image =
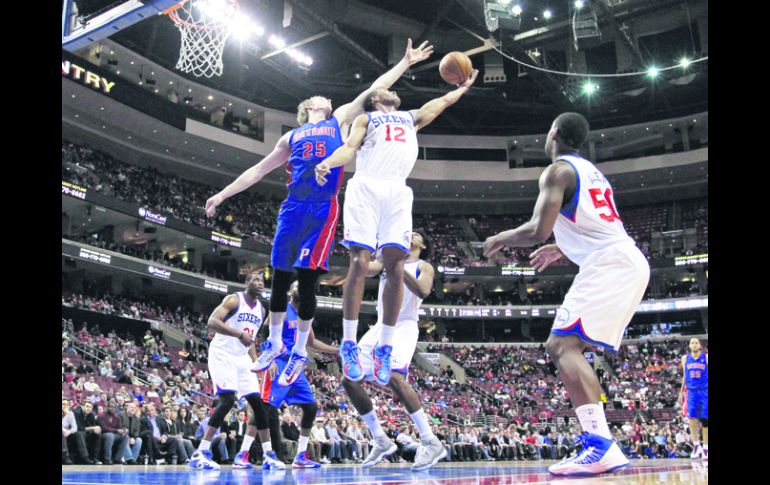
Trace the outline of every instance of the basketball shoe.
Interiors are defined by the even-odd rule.
[[[269,368],[272,363],[276,358],[285,354],[286,350],[285,345],[281,342],[280,347],[276,345],[268,339],[261,345],[262,350],[251,369],[252,372],[262,372]]]
[[[234,459],[232,464],[233,468],[244,469],[249,469],[253,468],[253,464],[249,462],[249,451],[239,451],[236,455]]]
[[[284,370],[279,377],[277,381],[279,386],[286,386],[295,382],[307,365],[308,361],[308,357],[299,355],[292,351],[288,362]]]
[[[703,459],[704,453],[703,448],[702,448],[700,443],[699,442],[694,444],[693,451],[690,457],[693,460]]]
[[[321,464],[317,462],[311,460],[306,457],[306,452],[302,452],[297,454],[292,464],[292,468],[320,468]]]
[[[391,376],[391,361],[392,345],[385,345],[381,346],[375,345],[372,350],[373,364],[373,375],[377,383],[383,386],[387,385]]]
[[[412,471],[422,471],[430,468],[447,455],[447,451],[438,439],[434,437],[430,440],[422,440],[421,444],[416,453],[413,466],[411,467]]]
[[[701,459],[707,461],[708,459],[708,446],[707,444],[702,446],[702,454]]]
[[[263,454],[263,470],[284,470],[287,466],[281,461],[280,461],[274,451],[270,451],[270,452]]]
[[[339,352],[341,357],[343,373],[346,378],[352,381],[360,381],[363,377],[363,370],[358,357],[359,353],[359,349],[356,343],[349,340],[347,340],[342,342]]]
[[[196,450],[193,454],[189,463],[189,467],[200,470],[218,470],[221,468],[219,464],[213,461],[212,451],[208,450]]]
[[[383,461],[388,456],[397,451],[397,445],[390,440],[386,435],[384,435],[374,439],[374,445],[367,458],[363,462],[361,466],[365,468],[373,466]]]
[[[549,472],[555,475],[593,475],[615,470],[628,466],[629,462],[613,439],[607,439],[595,434],[584,432],[577,438],[576,443],[582,443],[582,450],[572,458],[568,458],[549,467]]]

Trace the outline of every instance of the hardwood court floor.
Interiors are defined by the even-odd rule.
[[[543,484],[559,483],[565,485],[652,485],[665,484],[708,485],[708,462],[667,459],[662,460],[633,460],[630,466],[623,470],[599,476],[574,478],[554,477],[548,473],[547,468],[554,461],[526,462],[503,462],[441,463],[426,472],[412,472],[408,465],[379,465],[365,470],[357,465],[336,465],[310,470],[263,471],[259,469],[251,470],[234,470],[228,465],[217,471],[196,471],[183,466],[62,466],[62,485],[271,485],[350,484],[397,485],[411,483],[429,485],[466,485],[477,484],[488,485]]]

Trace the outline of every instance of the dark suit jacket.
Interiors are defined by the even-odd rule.
[[[248,422],[244,423],[243,424],[242,428],[239,433],[239,422],[236,420],[229,424],[229,431],[235,431],[237,436],[243,437],[245,435],[248,424]]]
[[[138,437],[141,430],[142,430],[141,423],[141,418],[138,416],[133,416],[129,418],[128,414],[122,413],[121,418],[123,427],[128,428],[128,436],[134,438]]]
[[[79,430],[85,431],[85,427],[100,426],[96,419],[95,413],[93,411],[89,414],[85,414],[82,409],[79,405],[78,407],[74,408],[73,413],[75,417],[77,425]]]
[[[161,435],[175,435],[179,434],[179,432],[176,423],[172,420],[169,425],[166,421],[164,417],[160,416],[156,416],[156,422],[159,428]]]

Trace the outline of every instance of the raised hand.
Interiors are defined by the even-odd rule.
[[[433,52],[433,45],[427,45],[429,41],[424,41],[418,48],[414,49],[412,47],[412,41],[410,37],[407,46],[405,56],[410,66],[414,64],[422,61],[428,58]]]
[[[563,254],[556,244],[548,244],[539,248],[530,254],[531,262],[532,266],[539,272],[544,271],[549,265],[563,257]]]
[[[483,255],[488,258],[492,256],[498,252],[503,246],[503,244],[497,240],[497,235],[491,236],[486,239],[483,245]]]
[[[468,79],[465,80],[462,84],[458,84],[458,87],[469,87],[474,83],[479,71],[478,69],[474,69]]]

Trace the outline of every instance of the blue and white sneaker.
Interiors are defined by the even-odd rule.
[[[359,381],[364,378],[363,370],[358,357],[359,353],[359,348],[355,342],[348,340],[342,342],[339,352],[341,357],[343,374],[350,381]]]
[[[377,383],[383,386],[387,385],[391,376],[391,359],[392,345],[382,345],[384,346],[375,345],[372,350],[373,364],[373,375]]]
[[[306,457],[306,452],[303,451],[297,454],[292,464],[292,468],[320,468],[321,464],[317,462],[312,461]]]
[[[253,468],[253,464],[249,462],[249,451],[239,451],[236,455],[234,459],[232,464],[233,468],[242,469],[249,469]]]
[[[211,450],[196,450],[191,457],[189,464],[189,467],[194,469],[201,470],[218,470],[221,468],[219,464],[213,461],[213,456]]]
[[[280,386],[286,386],[295,382],[307,365],[308,361],[308,355],[303,356],[292,351],[288,362],[283,371],[278,378],[277,383]]]
[[[252,372],[262,372],[269,368],[273,361],[287,352],[285,346],[282,341],[280,347],[276,345],[269,339],[261,344],[262,351],[254,363],[251,369]]]
[[[595,475],[623,468],[629,465],[629,461],[622,452],[614,440],[604,438],[598,435],[589,433],[582,433],[575,442],[583,443],[581,451],[571,458],[566,459],[549,467],[549,472],[555,475]]]
[[[264,454],[263,457],[263,470],[285,470],[286,466],[277,456],[273,450],[269,452]]]

